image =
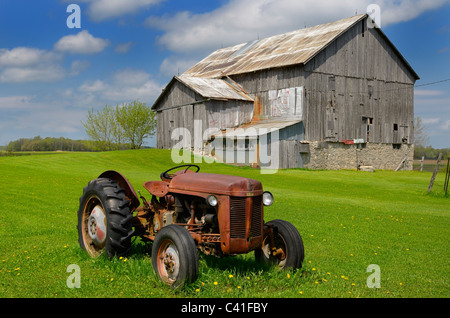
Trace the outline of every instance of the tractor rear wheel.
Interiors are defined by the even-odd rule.
[[[154,270],[159,276],[162,281],[174,288],[190,283],[196,280],[198,276],[198,257],[196,245],[189,231],[183,227],[175,225],[167,225],[157,232],[152,248],[152,265]]]
[[[131,239],[133,232],[131,224],[132,216],[130,209],[129,200],[126,198],[124,189],[121,188],[116,181],[106,178],[99,178],[90,181],[88,185],[84,188],[80,201],[78,213],[78,225],[79,243],[82,249],[86,250],[92,257],[96,257],[104,252],[109,257],[126,255],[131,247]]]
[[[272,265],[275,265],[281,268],[301,268],[304,257],[304,246],[300,235],[297,229],[289,222],[282,220],[273,220],[266,223],[268,225],[273,227],[274,250],[271,249],[271,239],[269,235],[265,235],[261,248],[255,250],[255,256],[256,260]]]

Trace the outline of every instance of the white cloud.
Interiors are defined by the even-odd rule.
[[[381,9],[381,14],[382,26],[411,20],[417,17],[424,12],[438,8],[449,2],[446,0],[436,0],[432,1],[426,0],[403,0],[399,1],[393,0],[381,0],[374,3],[378,3]]]
[[[0,49],[0,67],[25,67],[35,65],[39,63],[47,62],[59,59],[61,57],[53,52],[48,52],[48,51],[35,48],[25,47],[17,47],[10,50],[6,49]]]
[[[8,132],[8,136],[13,131],[23,137],[30,137],[36,135],[45,135],[52,134],[60,135],[68,133],[81,132],[80,120],[85,118],[87,112],[83,109],[79,110],[69,109],[63,106],[64,102],[56,99],[52,100],[42,100],[41,97],[29,95],[17,95],[15,96],[8,96],[0,97],[0,109],[4,112],[5,116],[0,116],[0,133],[4,133]]]
[[[423,90],[417,89],[414,91],[414,95],[417,96],[437,96],[442,95],[446,92],[443,91],[437,90]]]
[[[119,17],[128,14],[136,13],[140,10],[146,9],[165,0],[126,0],[128,1],[120,0],[85,0],[85,2],[90,2],[87,11],[90,18],[95,21],[99,22],[107,19]]]
[[[437,124],[440,120],[440,118],[427,118],[425,119],[426,118],[422,119],[422,121],[424,125],[428,125]]]
[[[103,81],[99,80],[94,80],[96,81],[87,81],[82,84],[78,89],[80,92],[89,93],[93,93],[100,92],[106,89],[108,87],[107,86]]]
[[[137,86],[142,84],[146,82],[150,79],[150,74],[142,70],[136,70],[128,68],[120,70],[119,70],[114,73],[113,78],[114,82],[119,85],[130,86]]]
[[[50,82],[62,79],[65,75],[65,70],[61,67],[62,55],[51,51],[48,51],[35,48],[23,47],[18,47],[11,49],[0,49],[0,83],[19,83],[40,81],[43,82]]]
[[[17,121],[20,122],[20,127],[24,132],[23,136],[27,136],[31,131],[35,131],[32,135],[49,135],[47,134],[56,135],[64,135],[64,134],[80,132],[81,128],[80,125],[80,121],[85,119],[86,115],[86,110],[80,110],[66,109],[59,107],[47,107],[46,108],[38,111],[34,110],[21,114]]]
[[[88,61],[84,60],[76,60],[71,63],[70,72],[71,75],[77,75],[81,72],[88,68],[92,64]]]
[[[87,95],[85,100],[100,101],[107,103],[119,104],[137,99],[150,105],[158,97],[162,90],[162,86],[154,80],[151,77],[146,71],[130,69],[126,68],[118,71],[113,74],[109,80],[103,80],[87,81],[78,87],[78,91]]]
[[[52,82],[60,80],[65,77],[65,70],[61,66],[57,65],[52,65],[50,66],[44,65],[32,68],[21,68],[15,67],[6,69],[0,73],[0,82],[5,83],[13,83],[36,82]]]
[[[115,47],[114,51],[117,53],[124,54],[130,51],[131,47],[133,44],[133,42],[131,41],[128,42],[119,44]]]
[[[109,40],[98,38],[96,38],[90,34],[87,30],[84,30],[75,35],[70,35],[62,37],[54,46],[55,50],[62,52],[84,54],[89,54],[98,53],[104,50],[109,44]]]
[[[5,110],[20,110],[29,109],[33,107],[34,107],[31,96],[22,95],[24,96],[19,95],[21,96],[10,96],[0,97],[0,109]]]
[[[161,64],[160,67],[160,71],[161,75],[166,76],[172,76],[184,73],[187,70],[198,62],[198,59],[178,57],[172,56],[168,56],[170,57],[165,58]]]
[[[358,14],[365,13],[368,5],[372,3],[379,4],[381,11],[381,26],[409,20],[418,16],[424,11],[440,7],[444,4],[445,0],[430,1],[426,0],[351,0],[335,1],[305,0],[301,1],[291,0],[231,0],[221,7],[213,11],[200,14],[194,14],[190,12],[180,12],[170,17],[150,17],[146,20],[145,25],[164,31],[164,34],[158,39],[161,45],[174,52],[187,52],[215,50],[223,46],[229,46],[260,38],[283,33],[323,23],[331,22],[336,20],[354,15],[356,10]]]
[[[444,130],[448,131],[446,130],[450,130],[450,120],[446,120],[443,124],[439,126],[440,129]]]
[[[63,37],[55,43],[54,50],[49,51],[41,49],[29,47],[18,47],[10,49],[0,48],[0,83],[15,83],[38,82],[53,82],[61,80],[67,76],[75,76],[90,66],[90,62],[79,60],[72,61],[71,67],[67,70],[61,65],[64,58],[64,53],[72,53],[89,54],[101,52],[109,44],[108,40],[93,37],[86,29],[77,34]]]

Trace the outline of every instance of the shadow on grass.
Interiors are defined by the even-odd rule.
[[[198,251],[199,263],[204,265],[209,268],[225,271],[235,271],[237,274],[242,273],[268,271],[275,269],[277,267],[257,261],[254,257],[254,251],[247,254],[226,256],[222,257],[217,257],[209,255],[206,255]],[[152,242],[144,242],[137,238],[132,244],[131,248],[127,257],[136,259],[147,258],[151,258],[152,248]]]
[[[136,258],[137,259],[146,257],[150,258],[151,256],[153,243],[151,242],[146,242],[142,241],[139,237],[135,237],[134,241],[132,241],[131,248],[128,254],[128,257]]]
[[[227,256],[220,258],[213,256],[205,255],[199,252],[199,262],[205,264],[209,268],[224,271],[230,271],[234,272],[238,274],[244,275],[250,272],[254,273],[264,271],[271,270],[273,267],[263,263],[261,263],[249,257],[245,257],[241,255],[231,256]]]

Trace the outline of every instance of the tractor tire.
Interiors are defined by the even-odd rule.
[[[276,255],[273,255],[270,246],[270,238],[267,234],[263,239],[262,247],[255,250],[255,256],[256,260],[270,265],[274,265],[284,269],[290,268],[297,269],[301,268],[304,257],[304,246],[300,235],[297,229],[289,222],[282,220],[273,220],[266,223],[268,225],[273,225],[273,228],[275,247],[277,251]]]
[[[152,254],[151,256],[153,269],[158,275],[162,281],[173,288],[181,287],[195,281],[198,276],[198,255],[196,245],[189,231],[183,227],[175,225],[167,225],[157,232],[152,248]]]
[[[110,258],[117,256],[122,256],[127,254],[131,247],[131,237],[133,236],[132,223],[132,214],[130,210],[130,201],[126,198],[124,189],[121,188],[116,181],[106,178],[99,178],[90,181],[88,185],[83,189],[83,194],[80,198],[80,203],[78,213],[78,227],[79,243],[82,249],[86,250],[92,257],[96,257],[104,253]]]

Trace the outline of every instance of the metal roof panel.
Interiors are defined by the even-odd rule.
[[[271,118],[266,120],[256,121],[239,126],[239,127],[227,129],[221,132],[213,135],[215,138],[240,137],[248,137],[252,138],[285,128],[286,127],[291,126],[298,123],[303,121],[299,119],[275,118]]]
[[[205,78],[197,77],[181,76],[175,78],[205,98],[224,100],[241,100],[253,102],[253,99],[238,88],[233,85],[229,84],[226,80]]]

